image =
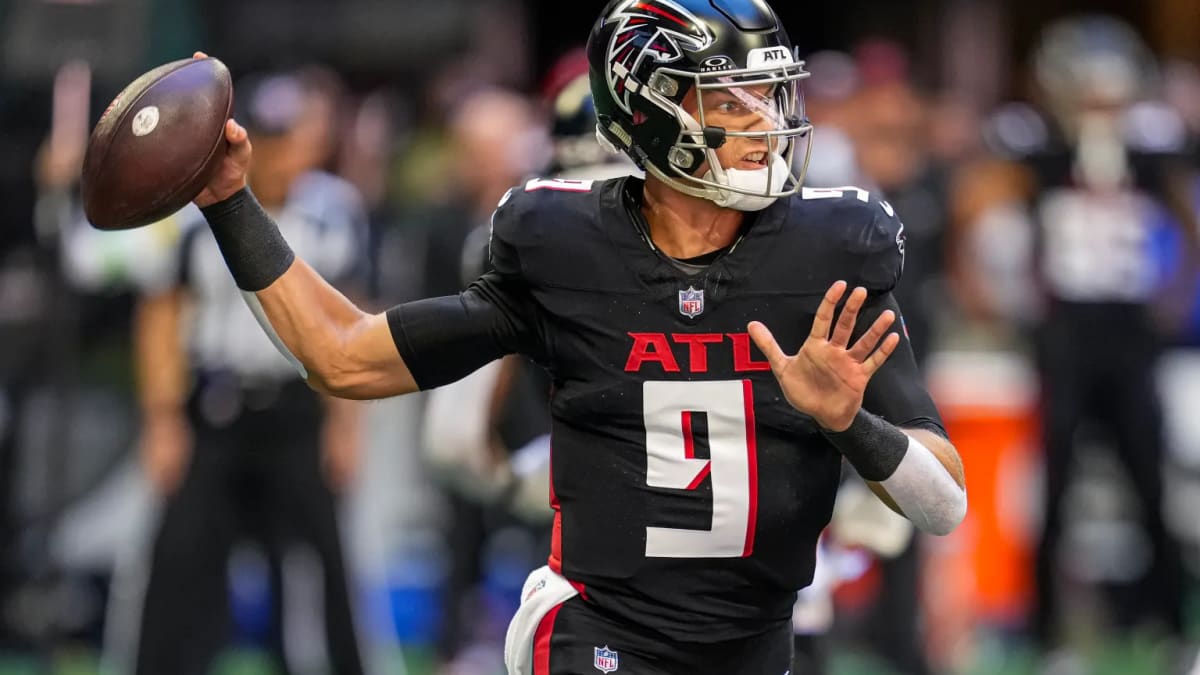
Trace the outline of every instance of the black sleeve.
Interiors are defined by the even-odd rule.
[[[838,228],[839,236],[843,238],[840,244],[848,254],[857,259],[858,269],[855,277],[849,280],[852,286],[859,285],[876,294],[888,293],[895,288],[903,273],[906,236],[900,216],[888,202],[874,198],[865,203],[848,197],[849,211],[844,217],[852,219],[846,228]]]
[[[482,366],[507,354],[520,353],[544,362],[537,311],[527,288],[518,281],[489,271],[459,295],[415,301],[394,307],[387,312],[388,323],[399,353],[421,390],[430,389],[458,380]]]
[[[854,339],[866,331],[879,315],[888,309],[896,313],[897,319],[890,331],[900,334],[900,343],[889,359],[872,378],[865,393],[863,406],[867,411],[880,416],[898,427],[924,428],[947,437],[941,417],[925,386],[924,379],[918,368],[903,320],[899,305],[891,293],[883,293],[870,296],[860,312]]]

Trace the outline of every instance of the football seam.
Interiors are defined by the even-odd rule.
[[[171,193],[173,195],[179,190],[189,185],[207,169],[214,156],[225,140],[225,127],[231,117],[233,106],[233,99],[234,95],[231,89],[225,114],[225,120],[222,124],[220,133],[213,145],[198,169]],[[203,190],[205,186],[201,186],[201,191]]]
[[[141,209],[141,213],[152,213],[160,209],[174,197],[178,192],[192,181],[205,169],[224,138],[224,121],[221,133],[198,170],[194,172],[181,182],[162,192],[160,197],[150,202],[147,208]],[[130,113],[150,90],[157,84],[171,75],[203,61],[195,58],[194,63],[186,63],[180,67],[169,71],[156,78],[143,87],[142,91],[130,102],[122,116],[113,124],[116,129],[124,125]],[[109,150],[117,135],[115,129],[103,146],[101,170],[98,175],[107,175],[110,159]],[[233,97],[231,92],[225,114],[227,122],[233,103]],[[219,63],[218,59],[211,59]]]
[[[161,208],[194,180],[207,168],[210,161],[224,139],[224,127],[229,118],[233,103],[233,96],[231,92],[225,115],[226,121],[222,123],[221,131],[216,141],[197,170],[174,186],[164,191],[161,197],[152,203],[152,208],[145,209],[148,212],[154,212]],[[192,64],[188,64],[181,68],[167,74],[173,74]],[[160,78],[157,82],[164,78]],[[150,89],[149,85],[146,89]]]

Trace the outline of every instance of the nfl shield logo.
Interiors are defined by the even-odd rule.
[[[609,650],[607,646],[604,647],[594,647],[594,667],[603,673],[610,673],[618,669],[618,652]]]
[[[689,318],[694,318],[699,315],[704,311],[704,291],[689,287],[688,289],[679,291],[679,309],[680,313]]]

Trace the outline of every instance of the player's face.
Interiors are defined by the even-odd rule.
[[[720,127],[730,132],[772,131],[783,128],[783,117],[776,95],[777,85],[760,84],[722,89],[707,89],[698,95],[694,89],[684,102],[683,106],[703,127]],[[723,145],[715,151],[724,169],[757,170],[767,167],[770,152],[780,153],[780,142],[777,138],[770,142],[765,138],[729,136]],[[700,175],[707,167],[701,167]]]

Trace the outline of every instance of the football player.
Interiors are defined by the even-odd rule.
[[[1065,18],[1045,28],[1031,58],[1039,93],[1050,115],[1043,116],[1032,109],[1008,107],[990,135],[997,146],[1022,164],[1032,185],[1028,200],[1033,222],[1033,263],[1043,309],[1034,328],[1043,390],[1040,415],[1046,459],[1043,504],[1045,517],[1036,562],[1037,593],[1032,629],[1040,647],[1050,650],[1059,644],[1058,559],[1066,526],[1062,505],[1074,476],[1080,430],[1089,421],[1108,434],[1137,496],[1152,558],[1134,593],[1114,594],[1114,622],[1122,628],[1144,623],[1164,628],[1175,638],[1184,631],[1181,589],[1184,577],[1179,547],[1163,518],[1162,456],[1163,452],[1162,416],[1155,375],[1160,343],[1182,320],[1200,255],[1196,215],[1192,209],[1185,126],[1172,110],[1148,101],[1157,70],[1150,51],[1131,27],[1111,17],[1087,15]],[[1178,224],[1184,260],[1174,278],[1160,280],[1151,244],[1151,224],[1159,210],[1170,211]]]
[[[225,254],[229,269],[268,332],[316,390],[359,400],[391,396],[446,384],[507,353],[522,353],[546,367],[552,377],[554,546],[547,566],[531,574],[509,631],[505,659],[510,673],[784,673],[790,669],[792,603],[812,576],[816,539],[829,519],[844,457],[887,502],[926,532],[946,534],[961,522],[967,507],[960,460],[924,387],[903,332],[889,332],[900,311],[891,293],[902,271],[904,229],[890,205],[860,188],[803,191],[795,153],[807,152],[811,126],[805,121],[798,85],[807,75],[775,13],[761,0],[612,0],[588,38],[590,73],[601,137],[645,169],[647,176],[598,182],[536,179],[507,193],[494,215],[490,248],[492,269],[457,296],[416,301],[373,316],[355,307],[296,257],[244,184],[252,146],[236,121],[227,124],[228,155],[198,200]]]

